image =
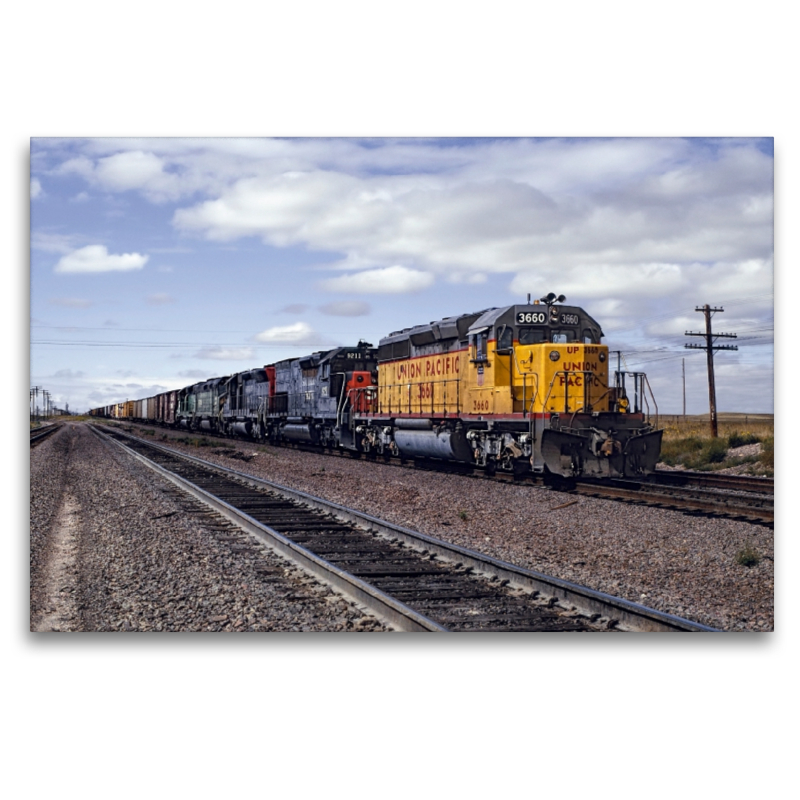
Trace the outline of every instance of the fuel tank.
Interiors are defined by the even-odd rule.
[[[466,462],[472,462],[472,451],[463,433],[459,431],[443,431],[438,433],[432,430],[399,429],[394,431],[394,439],[402,457],[433,458]]]
[[[286,424],[281,429],[281,433],[283,437],[289,440],[294,441],[313,442],[314,440],[309,425],[293,424]]]

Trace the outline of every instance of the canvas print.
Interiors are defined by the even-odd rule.
[[[31,140],[31,407],[30,630],[36,632],[657,632],[772,631],[774,627],[773,140],[769,138],[35,138]]]

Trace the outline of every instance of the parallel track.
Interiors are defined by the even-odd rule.
[[[683,470],[667,471],[658,471],[649,477],[649,481],[660,485],[677,486],[686,486],[693,485],[737,491],[774,495],[774,482],[772,478],[738,475],[721,474],[712,472],[702,472]]]
[[[708,473],[662,471],[640,480],[628,479],[567,479],[555,481],[554,488],[582,495],[673,510],[694,515],[699,514],[737,519],[768,526],[774,525],[774,508],[771,499],[766,497],[775,486],[771,479],[750,478],[744,476],[715,475]],[[543,484],[543,477],[535,475],[515,476],[510,473],[498,472],[490,477],[484,470],[465,464],[428,459],[403,459],[394,457],[390,459],[376,458],[368,459],[398,466],[453,473],[477,478],[519,483]],[[350,456],[350,450],[326,450],[310,445],[290,443],[280,445],[320,455]],[[260,444],[254,440],[226,436],[205,431],[186,435],[215,438],[230,442]],[[729,491],[748,492],[749,495],[730,495]],[[708,489],[695,488],[693,484],[700,484]],[[722,488],[719,492],[707,491],[713,488]]]
[[[713,516],[722,516],[770,526],[774,525],[774,507],[772,498],[764,494],[751,495],[734,494],[693,487],[667,486],[657,486],[645,480],[639,481],[634,480],[586,481],[580,480],[572,491],[577,494],[607,499],[621,500],[634,503],[680,511],[690,514],[707,514]]]
[[[114,430],[111,435],[121,446],[270,545],[365,605],[399,629],[446,631],[710,631],[714,629],[552,577],[515,566],[300,492],[198,459]]]
[[[59,428],[58,424],[31,430],[30,435],[30,448],[35,447],[55,432]]]

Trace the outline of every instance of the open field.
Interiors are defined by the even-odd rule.
[[[665,430],[662,445],[662,463],[672,466],[683,466],[689,469],[710,470],[735,470],[739,472],[772,476],[774,472],[774,414],[743,414],[727,412],[718,414],[718,439],[712,439],[708,415],[660,415],[658,424]]]

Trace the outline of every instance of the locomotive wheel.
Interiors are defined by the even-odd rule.
[[[518,480],[526,477],[529,471],[529,465],[527,461],[523,459],[513,461],[512,466],[514,479]]]

